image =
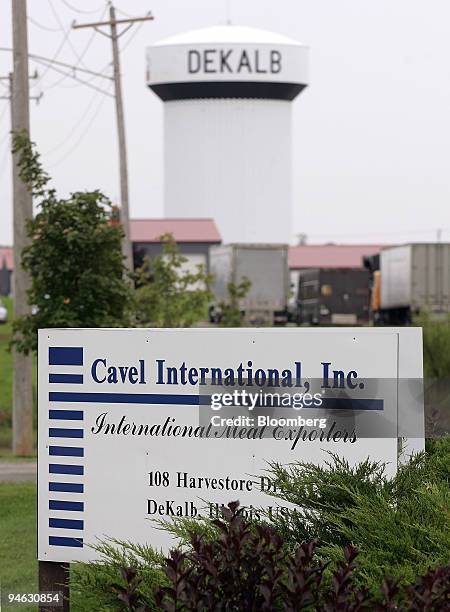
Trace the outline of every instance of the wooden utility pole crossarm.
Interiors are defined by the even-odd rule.
[[[120,19],[116,19],[115,7],[111,4],[109,10],[110,20],[106,21],[82,24],[73,24],[73,29],[89,28],[93,28],[100,33],[109,37],[112,43],[113,77],[115,89],[115,98],[118,138],[120,183],[121,203],[121,222],[125,236],[123,243],[123,253],[128,270],[133,271],[133,261],[130,235],[129,212],[129,200],[127,154],[124,113],[122,91],[120,64],[120,57],[118,41],[121,35],[131,27],[134,23],[153,20],[153,16],[149,15],[142,17]],[[118,34],[117,27],[118,24],[128,24],[128,27]],[[99,28],[109,26],[110,30],[109,34]]]
[[[78,24],[74,23],[72,27],[75,29],[79,29],[91,27],[96,28],[102,26],[116,24],[134,23],[139,22],[153,20],[154,18],[151,14],[146,16],[133,18],[119,19],[112,18],[108,21],[88,23],[84,24]],[[114,6],[110,6],[110,11],[112,7],[114,11]]]

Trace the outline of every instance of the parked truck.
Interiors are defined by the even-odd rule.
[[[331,268],[327,269],[307,269],[299,271],[299,281],[297,303],[297,324],[322,325],[366,325],[369,321],[369,272],[364,269]]]
[[[228,289],[230,283],[238,284],[246,277],[251,283],[248,293],[244,298],[240,299],[239,306],[246,322],[250,324],[273,325],[282,325],[287,323],[287,304],[289,288],[288,246],[283,244],[231,244],[211,247],[210,254],[210,271],[213,276],[213,283],[214,303],[211,309],[211,320],[217,322],[221,320],[220,303],[227,301],[229,296]]]
[[[440,316],[450,312],[450,243],[417,243],[387,248],[380,253],[379,266],[378,270],[375,261],[365,261],[366,266],[372,269],[372,286],[371,309],[374,323],[384,325],[402,325],[411,323],[414,315],[426,310],[432,316]]]

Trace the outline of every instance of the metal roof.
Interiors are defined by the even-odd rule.
[[[159,243],[162,235],[167,234],[171,234],[176,242],[185,243],[209,243],[216,244],[221,243],[221,237],[213,219],[205,218],[164,218],[159,219],[134,219],[130,220],[130,234],[132,242],[151,243]]]
[[[289,249],[289,268],[294,269],[317,268],[363,268],[363,256],[378,254],[382,250],[389,247],[391,245],[355,245],[327,244],[325,245],[305,245],[291,246]]]

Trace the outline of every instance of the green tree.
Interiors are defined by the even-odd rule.
[[[251,286],[251,282],[247,277],[243,277],[238,284],[231,282],[228,285],[228,299],[219,303],[219,322],[222,327],[241,327],[244,317],[240,307],[240,300],[246,297]]]
[[[163,243],[163,253],[151,259],[146,258],[142,267],[138,270],[137,277],[138,288],[135,295],[136,321],[138,325],[145,327],[189,327],[199,321],[206,319],[208,307],[212,297],[210,289],[211,277],[205,273],[203,266],[197,266],[195,273],[183,268],[188,259],[179,254],[177,246],[171,235],[163,235],[162,239]]]
[[[30,274],[31,284],[28,294],[29,305],[33,305],[34,314],[21,317],[14,322],[14,342],[19,350],[26,352],[37,349],[37,329],[42,328],[65,327],[108,327],[125,326],[129,324],[132,295],[132,285],[126,273],[121,250],[122,228],[113,222],[111,202],[99,191],[74,192],[67,199],[59,198],[55,190],[48,187],[50,178],[43,169],[34,145],[25,134],[17,133],[13,139],[13,150],[19,154],[19,166],[21,178],[28,186],[38,205],[38,214],[26,224],[30,243],[22,252],[22,265]]]

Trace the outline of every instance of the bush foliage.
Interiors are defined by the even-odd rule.
[[[384,610],[450,610],[450,566],[438,568],[416,579],[412,586],[403,587],[397,579],[385,578],[374,593],[355,582],[358,551],[349,544],[343,549],[343,557],[327,577],[325,572],[328,564],[315,556],[316,540],[301,544],[291,551],[286,548],[282,539],[275,529],[261,525],[253,525],[242,518],[238,502],[232,502],[223,512],[223,520],[213,520],[219,533],[210,541],[195,533],[191,533],[190,546],[187,551],[174,550],[165,561],[165,572],[170,585],[157,590],[156,599],[159,609],[170,612],[175,610],[206,611],[212,610],[263,611],[282,610],[292,612],[300,610],[341,611]],[[139,579],[134,572],[128,587],[119,593],[122,600],[127,602],[129,610],[150,610],[135,593]],[[130,595],[134,596],[131,606]]]
[[[71,564],[70,582],[71,600],[71,609],[77,612],[106,612],[124,609],[117,596],[121,589],[128,588],[130,577],[128,572],[123,572],[124,568],[132,568],[139,577],[138,598],[153,610],[157,610],[155,594],[158,589],[169,584],[164,572],[164,556],[156,551],[150,546],[121,542],[112,539],[101,543],[96,548],[101,560],[89,564],[81,563]]]
[[[221,521],[180,519],[164,526],[179,539],[180,546],[165,559],[150,548],[115,542],[102,545],[103,560],[99,564],[75,564],[72,577],[75,591],[80,601],[84,592],[97,603],[98,610],[319,610],[450,610],[449,574],[450,529],[449,508],[450,439],[431,441],[426,451],[401,467],[394,478],[386,479],[382,464],[367,461],[353,467],[332,455],[326,468],[303,462],[284,467],[275,463],[269,468],[269,476],[277,489],[275,494],[281,505],[292,504],[296,512],[258,524],[245,522],[234,503],[229,507]]]
[[[416,576],[427,573],[428,569],[448,562],[450,549],[450,437],[429,442],[428,451],[415,456],[407,463],[400,466],[396,475],[391,479],[386,478],[384,464],[366,461],[353,468],[333,454],[325,467],[307,463],[297,463],[286,467],[275,463],[271,465],[270,474],[278,499],[293,504],[297,511],[282,518],[274,518],[271,523],[289,544],[295,545],[311,538],[319,538],[318,555],[333,560],[342,559],[342,547],[351,543],[360,550],[360,581],[370,587],[376,589],[385,573],[412,583]]]
[[[243,277],[239,283],[230,282],[227,286],[228,295],[226,300],[221,301],[217,306],[219,323],[221,327],[241,327],[244,321],[244,314],[241,310],[240,303],[247,295],[251,287],[251,282],[247,277]]]
[[[450,379],[450,314],[441,320],[437,320],[431,319],[428,313],[424,312],[418,317],[417,322],[423,329],[424,374],[426,378],[433,379]]]
[[[210,289],[211,277],[204,270],[202,266],[198,266],[196,271],[185,270],[185,265],[188,259],[179,253],[176,243],[171,235],[162,236],[163,244],[163,254],[150,259],[146,258],[143,265],[137,272],[137,286],[135,297],[136,319],[137,325],[145,327],[191,327],[194,323],[207,319],[208,305],[212,297]]]

